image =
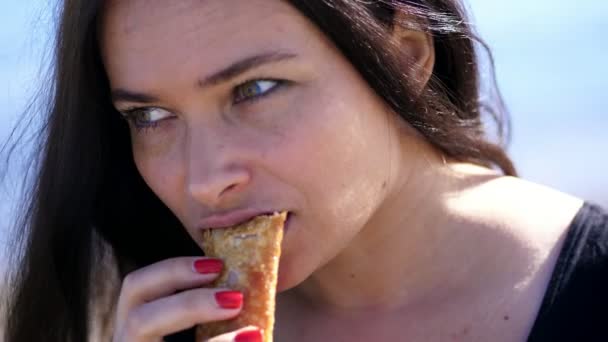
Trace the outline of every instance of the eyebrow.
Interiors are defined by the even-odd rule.
[[[200,79],[197,82],[198,87],[205,88],[227,82],[252,69],[266,64],[279,62],[294,58],[298,55],[292,53],[273,51],[252,56],[242,59],[233,63],[227,67],[217,72]],[[148,103],[158,102],[160,100],[156,96],[149,94],[142,93],[122,88],[116,88],[111,91],[111,97],[113,102],[125,102]]]

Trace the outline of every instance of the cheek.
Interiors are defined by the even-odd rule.
[[[384,197],[383,183],[387,176],[388,153],[385,123],[372,115],[373,111],[362,106],[350,105],[337,101],[308,101],[320,105],[310,105],[301,111],[299,116],[307,119],[289,132],[288,139],[277,150],[275,163],[282,166],[282,178],[297,188],[304,200],[297,222],[298,226],[286,241],[284,256],[281,260],[281,289],[289,288],[337,255],[347,245],[366,223]]]
[[[321,101],[308,101],[309,106],[302,106],[298,117],[304,118],[289,134],[285,144],[281,146],[279,155],[284,170],[289,173],[288,177],[297,185],[306,198],[310,215],[316,216],[315,220],[356,225],[366,220],[374,207],[380,199],[382,184],[387,177],[388,148],[383,147],[389,142],[386,138],[386,123],[378,113],[379,109],[370,105],[373,101],[358,100],[344,95],[335,94],[332,98],[317,97]]]
[[[166,158],[173,152],[173,148],[182,129],[174,120],[165,120],[156,127],[154,128],[143,128],[139,131],[130,124],[130,133],[132,144],[132,148],[135,158],[141,160],[159,159]]]
[[[178,155],[174,151],[160,145],[150,146],[145,146],[145,144],[134,139],[133,147],[133,156],[137,169],[145,182],[148,186],[165,205],[176,214],[178,214],[179,202],[179,190],[183,184],[181,175],[183,172],[180,168]]]

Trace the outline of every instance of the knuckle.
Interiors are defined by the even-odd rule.
[[[128,316],[125,323],[124,328],[124,335],[129,337],[131,339],[138,339],[142,338],[146,335],[145,326],[146,319],[145,318],[145,312],[139,308],[132,311]]]
[[[123,326],[123,330],[124,330],[122,335],[129,338],[134,338],[138,335],[139,329],[139,321],[140,319],[133,314],[129,314],[131,315],[128,315]]]
[[[165,261],[167,262],[169,267],[174,268],[178,268],[183,267],[186,261],[185,258],[178,257],[176,258],[172,258]]]
[[[169,271],[174,279],[178,279],[182,277],[180,277],[181,274],[182,276],[185,263],[183,260],[177,259],[171,259],[167,261],[168,265]]]
[[[130,293],[132,292],[139,282],[139,280],[140,276],[138,271],[135,271],[130,273],[123,279],[121,292]]]
[[[178,300],[178,305],[183,309],[185,314],[186,314],[190,317],[196,317],[200,313],[202,308],[206,306],[201,301],[203,296],[196,296],[192,293],[189,293],[180,297]]]

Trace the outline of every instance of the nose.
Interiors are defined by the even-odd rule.
[[[248,176],[244,171],[224,169],[215,171],[204,177],[200,176],[190,180],[188,187],[191,196],[201,204],[207,207],[217,209],[222,209],[234,206],[234,203],[238,202],[237,198],[239,192],[248,181]]]
[[[215,135],[216,139],[210,139],[210,135],[205,134],[206,138],[190,138],[188,150],[188,190],[192,198],[203,206],[214,209],[225,209],[233,207],[239,202],[239,196],[251,179],[251,172],[247,168],[243,153],[237,144],[226,141],[226,135],[223,139]]]

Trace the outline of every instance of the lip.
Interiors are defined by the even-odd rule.
[[[228,212],[215,214],[207,217],[201,220],[198,225],[198,229],[212,229],[225,228],[240,224],[248,221],[258,216],[263,215],[271,215],[278,211],[270,210],[242,209],[244,210],[236,210]]]

